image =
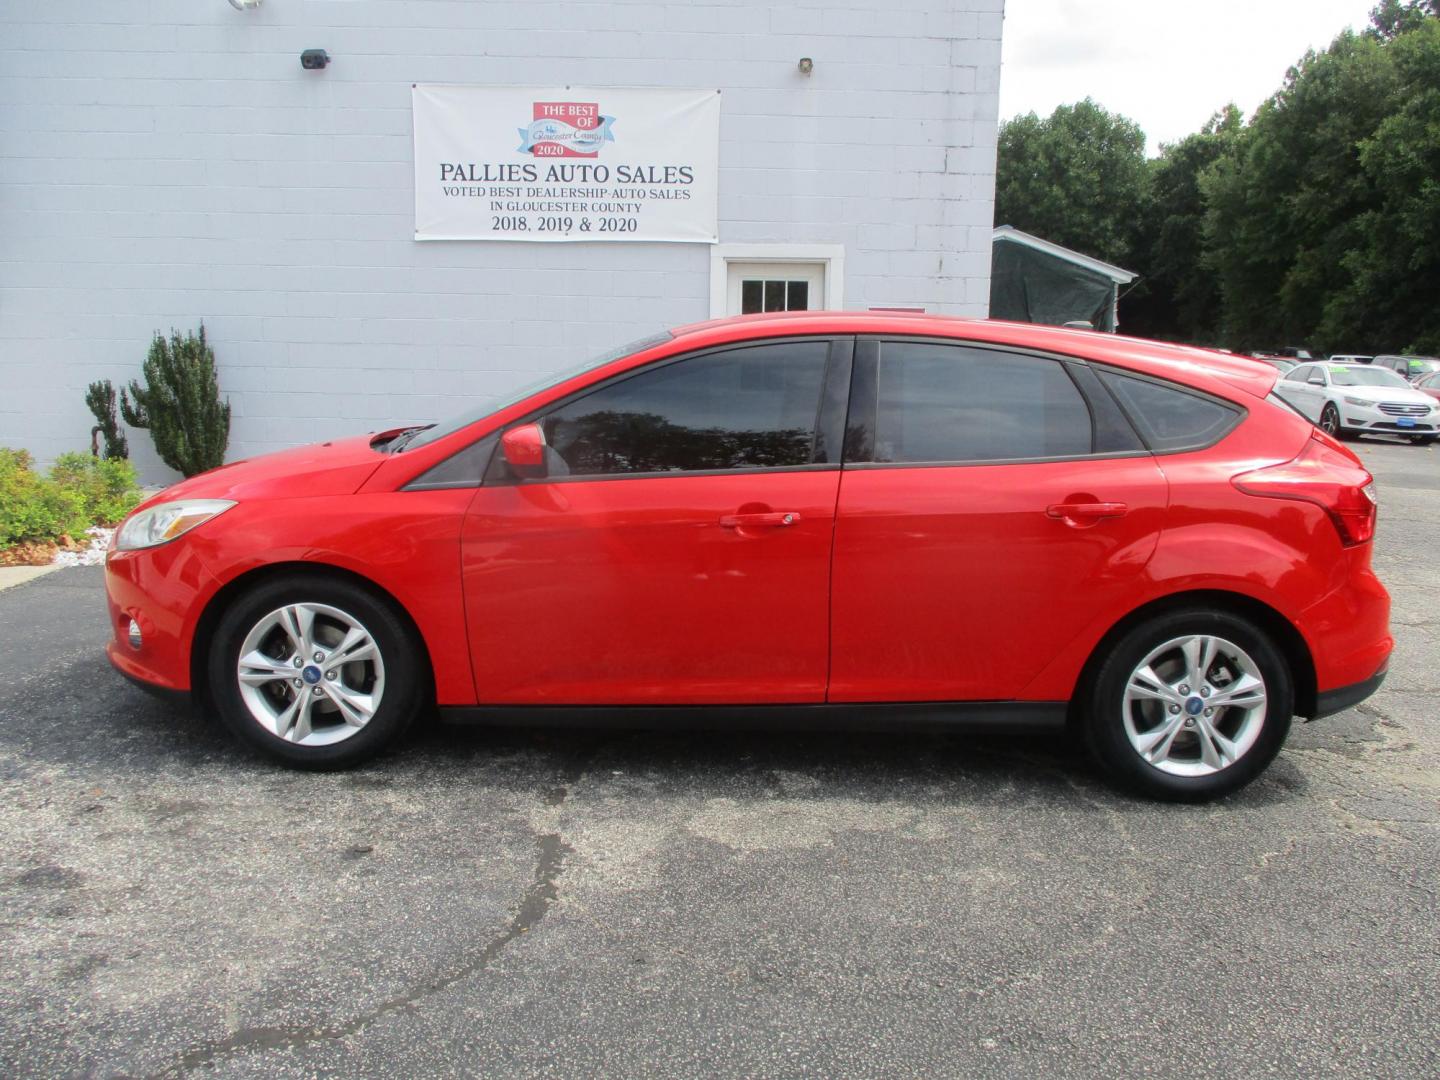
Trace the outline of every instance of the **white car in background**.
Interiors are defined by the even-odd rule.
[[[1404,436],[1417,443],[1434,443],[1440,436],[1440,403],[1412,387],[1403,377],[1391,370],[1366,364],[1302,363],[1281,377],[1274,391],[1331,435],[1382,434]]]

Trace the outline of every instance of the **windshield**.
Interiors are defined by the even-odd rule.
[[[673,335],[665,331],[614,348],[579,365],[557,372],[548,373],[505,396],[498,395],[482,399],[472,409],[420,431],[400,446],[401,449],[415,448],[435,441],[543,390],[561,383],[586,371],[597,368],[623,357],[637,353],[670,340]]]
[[[1385,369],[1362,367],[1330,366],[1329,370],[1332,383],[1337,386],[1364,386],[1397,387],[1405,388],[1409,386],[1405,379],[1393,372]]]
[[[1412,377],[1418,375],[1440,371],[1440,362],[1432,358],[1389,355],[1385,355],[1376,358],[1376,362],[1388,368],[1402,371]]]

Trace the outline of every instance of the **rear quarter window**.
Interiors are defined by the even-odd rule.
[[[1205,448],[1217,442],[1232,430],[1244,415],[1240,408],[1204,394],[1164,382],[1101,370],[1100,379],[1114,395],[1152,452],[1173,452]]]

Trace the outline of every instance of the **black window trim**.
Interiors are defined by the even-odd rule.
[[[866,470],[889,469],[959,468],[1132,458],[1152,456],[1128,412],[1116,406],[1141,448],[1133,450],[1035,457],[964,459],[918,462],[880,462],[873,460],[878,414],[878,376],[879,362],[885,343],[934,343],[1058,362],[1084,402],[1091,419],[1093,448],[1097,409],[1091,395],[1094,391],[1072,374],[1071,367],[1096,367],[1084,359],[1027,348],[964,338],[927,335],[889,334],[860,335],[857,340],[852,385],[851,428],[847,430],[845,469]]]
[[[426,490],[641,479],[866,469],[950,468],[1171,456],[1208,449],[1224,439],[1250,414],[1248,408],[1232,400],[1167,379],[1119,366],[1049,351],[959,337],[888,333],[880,334],[811,334],[777,335],[696,349],[619,373],[522,416],[481,438],[496,438],[484,475],[477,482],[422,486],[419,482],[430,470],[400,490]],[[834,446],[839,403],[844,401],[840,459],[795,466],[748,467],[735,469],[601,474],[535,478],[515,478],[505,465],[498,446],[505,431],[529,423],[584,396],[637,375],[700,356],[781,342],[825,341],[830,345],[818,413],[813,455],[825,441]],[[878,363],[884,342],[943,344],[1050,360],[1060,363],[1084,400],[1094,426],[1096,422],[1095,388],[1072,374],[1072,366],[1139,379],[1225,406],[1235,412],[1235,421],[1209,443],[1152,451],[1129,411],[1099,378],[1093,380],[1130,428],[1143,449],[1042,457],[916,462],[875,462],[873,457],[878,407]],[[473,442],[435,465],[434,469],[474,446]]]
[[[1102,379],[1097,380],[1130,422],[1137,435],[1153,457],[1165,457],[1202,451],[1217,445],[1231,434],[1250,415],[1247,407],[1229,399],[1164,378],[1105,363],[1090,363],[1090,367],[1098,373],[1107,373],[1146,382],[1221,406],[1231,413],[1233,419],[1217,435],[1205,441],[1161,449],[1154,449],[1145,438],[1143,426],[1137,423],[1133,414]]]
[[[461,489],[473,490],[483,486],[484,478],[488,473],[498,452],[501,432],[497,430],[472,441],[423,472],[401,487],[400,491],[427,491]],[[431,481],[426,478],[440,471],[456,459],[469,453],[479,447],[482,458],[479,474],[473,481],[465,480]],[[491,443],[488,449],[482,444]]]
[[[817,407],[816,425],[812,441],[811,457],[824,453],[825,432],[829,432],[830,445],[834,445],[836,423],[843,424],[843,396],[831,390],[833,381],[843,388],[848,386],[855,335],[807,333],[750,339],[711,346],[670,356],[620,373],[580,389],[510,422],[496,433],[501,439],[506,431],[530,423],[589,395],[632,378],[692,359],[780,343],[821,342],[829,346]],[[525,478],[515,476],[506,465],[498,446],[478,487],[509,487],[542,484],[561,484],[668,478],[839,471],[842,461],[811,461],[807,464],[784,466],[755,466],[707,470],[671,470],[652,472],[628,472]]]

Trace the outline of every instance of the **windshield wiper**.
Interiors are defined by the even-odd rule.
[[[416,436],[421,432],[435,425],[427,424],[414,427],[406,430],[390,442],[389,453],[398,453]]]

